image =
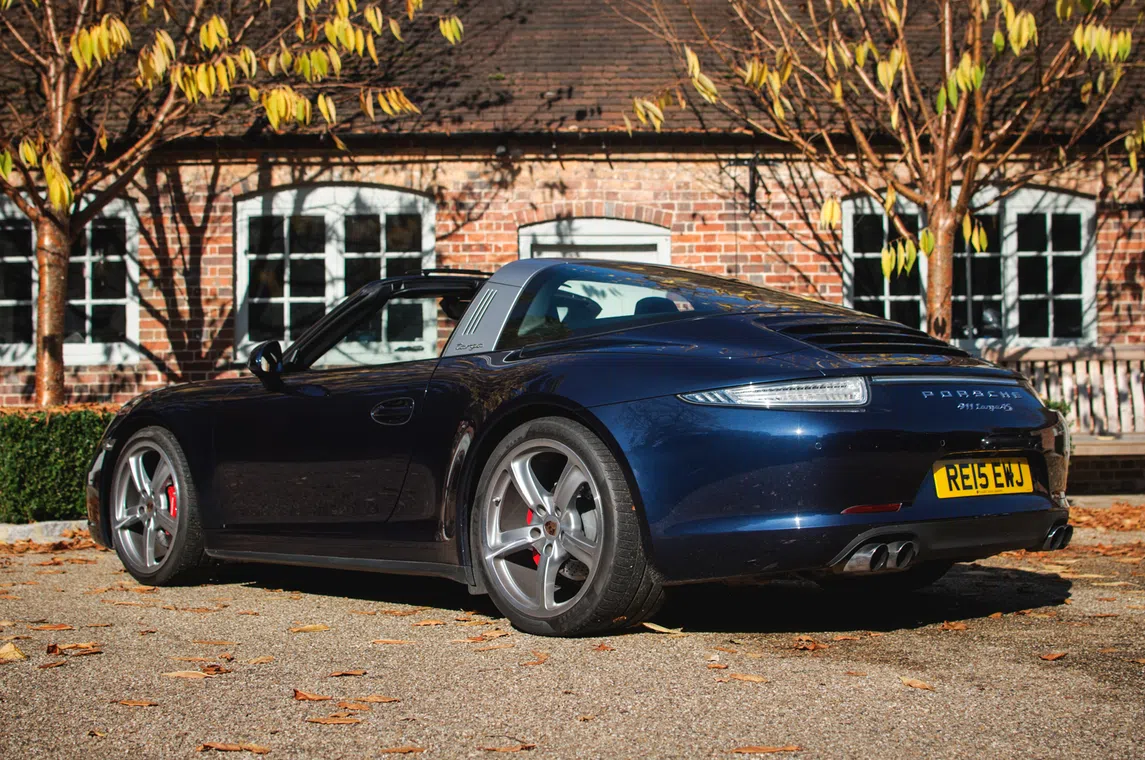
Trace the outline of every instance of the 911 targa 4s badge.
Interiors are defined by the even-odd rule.
[[[1071,540],[1065,493],[1070,443],[1061,415],[1046,408],[1023,378],[913,329],[851,310],[720,277],[649,265],[547,259],[514,261],[494,274],[436,270],[369,283],[319,318],[284,350],[277,341],[236,347],[249,356],[250,376],[167,387],[129,402],[107,429],[87,478],[88,514],[95,540],[115,549],[133,577],[152,585],[186,582],[211,558],[444,576],[485,594],[521,629],[538,634],[583,635],[634,624],[654,614],[668,585],[707,580],[799,574],[836,589],[905,592],[936,580],[953,564],[1013,549],[1057,549]]]

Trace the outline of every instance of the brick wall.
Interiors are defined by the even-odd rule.
[[[779,172],[766,173],[757,196],[762,208],[749,213],[742,189],[747,173],[705,156],[659,154],[595,157],[522,156],[504,160],[462,155],[406,156],[341,163],[210,162],[152,169],[141,176],[131,189],[140,217],[140,348],[145,360],[133,366],[71,368],[68,380],[72,399],[124,401],[141,390],[171,383],[233,374],[234,261],[232,215],[236,196],[307,182],[367,182],[426,193],[437,199],[437,266],[491,269],[516,258],[519,226],[566,217],[607,217],[652,223],[671,229],[673,264],[738,277],[836,302],[842,299],[841,267],[835,235],[818,232],[808,219],[817,219],[817,204],[801,193],[785,192]],[[1145,343],[1145,232],[1140,211],[1103,215],[1098,224],[1099,332],[1103,342]],[[32,389],[31,369],[0,367],[0,405],[28,404]],[[785,182],[814,181],[819,192],[832,193],[830,181],[787,172]],[[1070,189],[1097,191],[1079,179]]]
[[[1145,493],[1145,456],[1127,456],[1125,457],[1072,457],[1070,463],[1068,491],[1070,495],[1108,494],[1126,494]]]

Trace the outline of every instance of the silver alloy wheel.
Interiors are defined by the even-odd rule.
[[[178,529],[177,510],[183,506],[182,489],[167,453],[152,441],[140,440],[128,445],[118,461],[112,492],[112,529],[116,534],[126,562],[130,563],[137,571],[152,573],[162,566],[170,554]]]
[[[585,594],[596,572],[603,544],[604,518],[600,492],[583,460],[567,446],[550,438],[526,441],[509,452],[497,464],[481,517],[481,557],[488,579],[516,608],[533,617],[550,618],[565,612]]]

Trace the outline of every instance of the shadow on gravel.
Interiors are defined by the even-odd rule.
[[[1060,604],[1068,597],[1072,582],[1055,575],[961,563],[934,585],[918,592],[895,597],[850,596],[826,593],[810,582],[783,581],[755,584],[701,584],[670,588],[666,605],[654,619],[659,624],[692,632],[760,633],[912,629],[952,621]],[[487,596],[471,596],[463,585],[443,579],[283,566],[234,564],[221,567],[215,574],[215,581],[357,600],[364,604],[400,604],[454,610],[468,610],[494,617],[501,616]]]
[[[809,582],[780,581],[755,585],[704,584],[674,588],[656,622],[694,632],[836,632],[860,630],[883,631],[918,628],[950,621],[984,617],[997,612],[1008,613],[1060,604],[1069,596],[1071,582],[1056,575],[959,563],[936,584],[914,593],[895,596],[852,595],[825,592]]]

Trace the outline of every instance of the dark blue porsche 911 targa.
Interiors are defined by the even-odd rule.
[[[138,397],[126,405],[105,433],[88,475],[88,512],[95,540],[114,548],[131,574],[148,585],[186,582],[212,558],[439,575],[488,594],[514,625],[539,634],[578,635],[635,624],[656,611],[667,585],[706,580],[798,574],[835,589],[905,592],[937,580],[952,564],[1014,549],[1055,549],[1069,542],[1066,482],[1070,443],[1062,418],[1044,406],[1023,378],[901,324],[742,282],[666,267],[558,259],[514,261],[494,274],[438,270],[369,283],[319,319],[284,351],[275,340],[248,347],[251,376],[170,387]]]

